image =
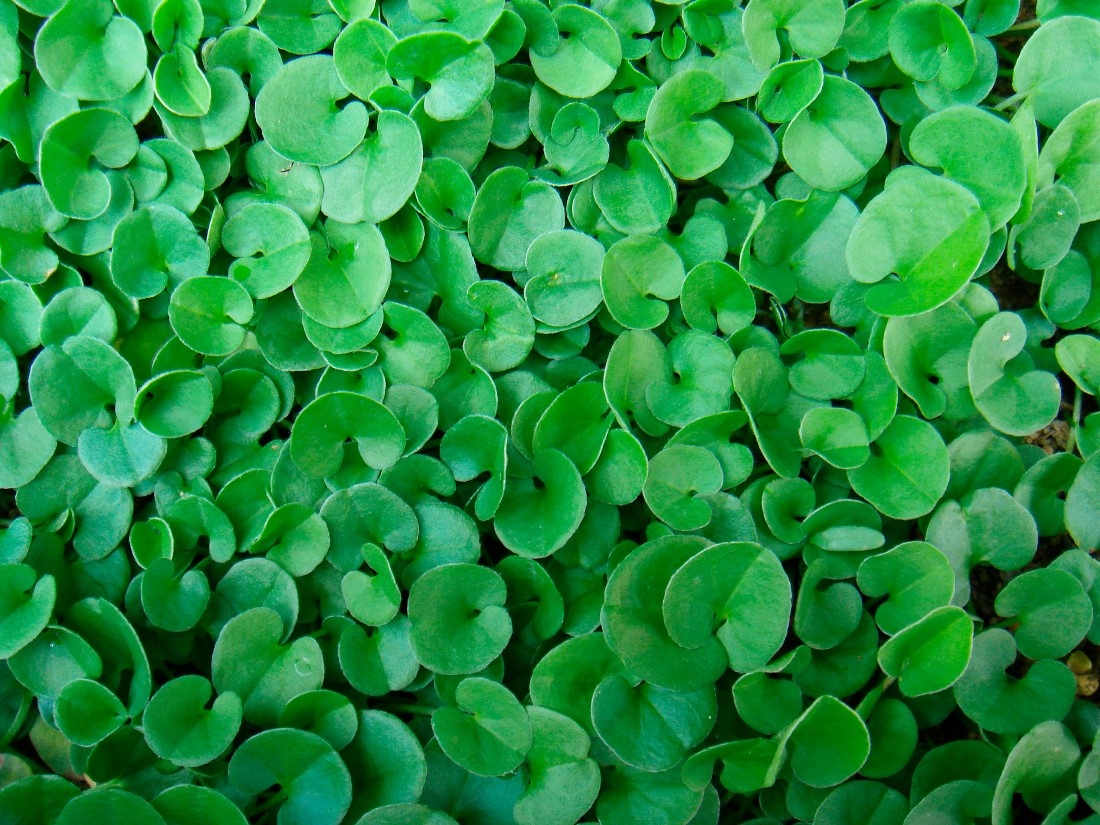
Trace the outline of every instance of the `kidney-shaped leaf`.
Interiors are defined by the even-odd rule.
[[[504,650],[512,634],[511,618],[503,606],[507,596],[505,583],[499,574],[487,568],[471,564],[447,564],[428,571],[414,582],[409,592],[408,609],[413,647],[420,662],[434,672],[447,675],[473,674],[483,669]]]
[[[392,465],[401,457],[405,444],[404,431],[392,412],[380,403],[359,393],[341,391],[322,395],[304,408],[299,414],[291,431],[290,448],[295,462],[307,474],[317,477],[323,477],[334,474],[340,467],[344,456],[343,447],[345,440],[354,439],[364,462],[377,469],[383,469]]]
[[[443,706],[432,715],[432,729],[444,752],[457,764],[473,773],[484,776],[497,776],[509,773],[519,766],[532,744],[532,726],[525,709],[506,686],[481,677],[474,677],[462,680],[455,692],[455,707]]]
[[[897,316],[921,314],[944,304],[964,287],[976,271],[985,253],[989,238],[989,222],[973,194],[961,185],[929,173],[909,168],[892,173],[883,192],[873,199],[858,219],[847,246],[847,260],[853,279],[873,286],[866,293],[867,307],[880,315]],[[888,279],[894,273],[899,279]]]
[[[732,670],[751,673],[767,664],[779,649],[787,635],[792,601],[790,582],[776,556],[759,545],[745,542],[732,542],[710,546],[694,556],[678,569],[668,583],[663,600],[664,621],[670,637],[676,643],[688,649],[698,648],[715,635],[725,648]]]
[[[368,114],[365,106],[357,100],[342,108],[336,105],[351,94],[341,82],[331,55],[317,54],[298,58],[287,63],[265,84],[255,101],[255,118],[272,149],[292,161],[320,166],[333,164],[348,156],[361,142],[367,130]]]
[[[900,631],[879,650],[878,659],[884,672],[898,679],[898,687],[903,695],[916,697],[944,690],[952,686],[963,674],[969,663],[973,638],[973,623],[971,618],[958,606],[945,606],[933,610],[917,622]]]
[[[277,785],[282,795],[278,818],[280,825],[339,825],[350,806],[352,797],[352,781],[347,767],[340,757],[324,739],[312,733],[286,728],[273,728],[254,735],[237,748],[230,761],[228,776],[230,783],[242,793],[255,795]]]
[[[150,748],[160,757],[182,767],[198,767],[214,760],[229,748],[240,727],[244,715],[240,698],[234,692],[225,692],[216,697],[208,710],[213,691],[210,683],[202,676],[189,674],[170,681],[160,688],[150,701],[143,716],[143,732]]]
[[[870,752],[870,738],[864,722],[856,712],[835,697],[823,696],[816,700],[794,724],[785,736],[791,767],[796,777],[807,785],[817,788],[831,787],[839,784],[857,772],[865,762]]]
[[[916,518],[932,511],[946,490],[950,475],[950,464],[947,449],[939,433],[928,422],[909,416],[897,416],[872,445],[870,458],[859,468],[848,471],[848,478],[854,490],[874,505],[885,515],[895,518]]]

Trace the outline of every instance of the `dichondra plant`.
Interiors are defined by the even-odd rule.
[[[0,825],[775,825],[1100,824],[1100,363],[1100,2],[1072,0],[0,0]]]

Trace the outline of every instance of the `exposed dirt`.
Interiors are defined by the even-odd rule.
[[[1042,429],[1024,438],[1025,443],[1038,446],[1049,455],[1059,452],[1064,452],[1067,447],[1070,430],[1068,423],[1062,420],[1057,420]]]
[[[987,274],[990,289],[996,297],[1002,310],[1014,310],[1026,309],[1036,306],[1039,299],[1040,285],[1026,280],[1010,269],[1003,259]]]

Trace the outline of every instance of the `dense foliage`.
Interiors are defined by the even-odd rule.
[[[1100,4],[1093,0],[796,0],[592,0],[119,0],[0,0],[0,751],[0,825],[600,825],[1100,823],[1100,649],[1100,340]]]

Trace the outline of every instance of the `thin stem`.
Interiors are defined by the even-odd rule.
[[[1012,33],[1029,31],[1036,29],[1041,25],[1041,21],[1037,19],[1032,19],[1015,24],[1005,31],[1005,33]]]
[[[1010,64],[1014,64],[1018,58],[1018,55],[999,44],[994,44],[996,53],[1001,59]]]
[[[1077,438],[1076,438],[1079,425],[1082,408],[1083,394],[1080,387],[1076,387],[1069,433],[1067,440],[1065,451],[1072,454],[1076,446]]]
[[[1021,92],[1004,99],[993,107],[995,111],[1004,111],[1018,106],[1025,101],[1027,97],[1026,93]]]
[[[275,807],[280,805],[290,796],[285,789],[281,789],[271,797],[252,810],[252,818],[258,818],[263,814]]]
[[[434,712],[435,708],[424,707],[406,704],[396,704],[382,703],[375,706],[377,709],[386,711],[391,713],[402,712],[426,716],[431,716]]]

